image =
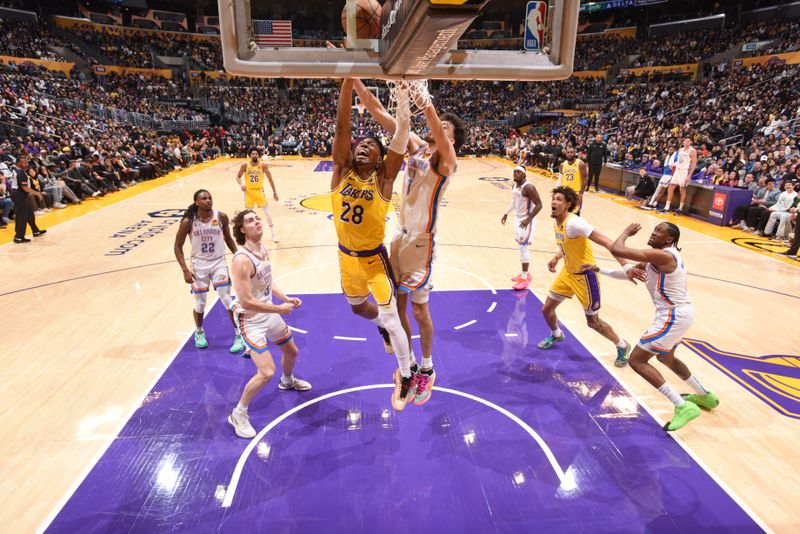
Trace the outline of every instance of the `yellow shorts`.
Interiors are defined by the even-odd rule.
[[[378,306],[391,306],[395,295],[395,289],[388,256],[384,248],[379,254],[366,257],[356,257],[348,255],[339,250],[339,259],[342,290],[350,304],[356,305],[364,302],[371,292]]]
[[[249,189],[245,189],[245,208],[252,208],[256,206],[261,207],[266,207],[267,203],[263,188],[261,189],[253,190]]]
[[[583,274],[573,274],[568,272],[563,268],[549,290],[549,297],[559,301],[576,296],[583,307],[586,315],[596,315],[599,311],[601,306],[599,276],[594,272],[590,272]]]

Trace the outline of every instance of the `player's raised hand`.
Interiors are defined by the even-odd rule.
[[[642,228],[640,224],[636,223],[633,223],[627,226],[623,232],[623,235],[630,236],[632,236],[638,233],[641,229]]]

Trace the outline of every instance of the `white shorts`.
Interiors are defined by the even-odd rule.
[[[418,233],[404,229],[394,235],[390,247],[390,264],[398,291],[408,292],[413,303],[422,304],[428,302],[429,294],[433,287],[430,280],[432,271],[432,266],[436,256],[435,247],[435,236],[430,233]]]
[[[192,293],[200,293],[207,292],[212,285],[216,289],[223,286],[230,286],[231,282],[224,255],[220,258],[212,260],[192,259],[192,270],[195,280],[191,285],[191,289]]]
[[[515,214],[514,221],[515,237],[515,241],[520,245],[527,245],[529,244],[535,230],[536,223],[535,219],[530,222],[524,229],[520,227],[520,220]]]
[[[658,310],[653,323],[643,335],[639,341],[638,345],[647,352],[659,355],[668,353],[679,344],[693,323],[694,315],[693,306],[685,305]]]
[[[689,176],[688,169],[684,170],[680,169],[676,169],[670,180],[670,185],[677,185],[682,188],[687,187],[689,180]]]
[[[280,346],[292,340],[292,333],[280,315],[276,313],[259,313],[251,314],[238,312],[236,306],[234,306],[234,312],[244,340],[248,348],[258,354],[266,352],[270,343]]]

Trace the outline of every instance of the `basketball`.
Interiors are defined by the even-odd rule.
[[[380,32],[381,10],[381,6],[377,0],[357,0],[356,13],[357,38],[361,39],[368,38],[373,39],[378,38]],[[347,26],[346,5],[342,10],[341,19],[342,25],[345,35],[347,32]]]

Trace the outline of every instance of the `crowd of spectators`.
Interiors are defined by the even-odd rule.
[[[45,25],[15,20],[0,20],[0,34],[2,38],[0,42],[0,55],[63,62],[67,60],[50,49],[51,46],[68,48],[75,52],[67,43]]]

